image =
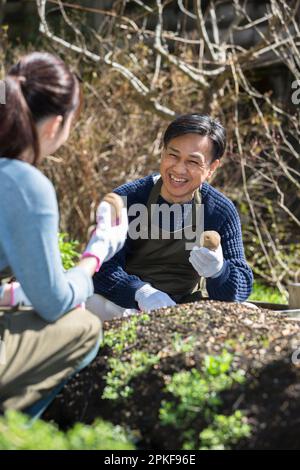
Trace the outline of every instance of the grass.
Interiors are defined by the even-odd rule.
[[[287,298],[285,295],[281,294],[279,290],[277,288],[268,286],[264,284],[259,281],[254,281],[253,291],[251,295],[248,299],[249,301],[253,300],[266,302],[273,303],[287,304],[288,302]]]

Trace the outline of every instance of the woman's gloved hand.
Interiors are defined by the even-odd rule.
[[[31,306],[31,303],[25,294],[21,286],[18,282],[13,282],[4,284],[0,288],[0,306],[13,306],[18,305]]]
[[[190,254],[189,261],[200,276],[207,278],[214,278],[219,276],[222,270],[224,262],[223,253],[221,243],[215,251],[202,246],[203,247],[194,247]]]
[[[106,261],[113,257],[123,246],[126,239],[128,228],[128,223],[127,210],[123,207],[120,211],[121,217],[118,218],[115,226],[112,223],[111,203],[104,201],[99,204],[97,211],[97,226],[82,256],[83,257],[93,256],[98,260],[96,271],[99,271],[101,265]]]
[[[137,302],[139,307],[141,311],[149,312],[152,310],[174,306],[177,304],[165,293],[152,287],[150,284],[145,284],[136,291],[135,298]]]

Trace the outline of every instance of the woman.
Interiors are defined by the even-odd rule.
[[[63,270],[58,244],[58,232],[59,220],[56,196],[52,184],[37,168],[40,161],[46,156],[56,151],[68,138],[72,124],[80,107],[80,87],[77,79],[61,59],[50,54],[37,52],[24,56],[10,71],[5,79],[6,105],[0,105],[0,273],[6,278],[8,270],[16,277],[33,309],[27,310],[0,307],[0,338],[1,342],[0,381],[0,409],[4,411],[9,408],[26,411],[38,417],[70,375],[84,367],[95,357],[102,337],[100,320],[90,312],[79,306],[93,293],[92,275],[123,246],[128,228],[127,212],[123,209],[120,225],[111,228],[110,219],[110,206],[104,201],[98,208],[99,221],[97,227],[78,265],[67,272]],[[11,295],[18,295],[18,289],[14,292],[6,283],[0,292],[2,305],[13,305],[19,300]]]

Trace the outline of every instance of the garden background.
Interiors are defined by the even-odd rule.
[[[299,1],[184,0],[124,1],[1,0],[0,5],[0,78],[21,55],[34,50],[43,50],[59,54],[81,78],[84,94],[84,107],[67,144],[54,155],[48,157],[41,168],[53,182],[57,191],[61,217],[62,251],[66,268],[71,265],[85,243],[94,220],[94,209],[103,195],[123,183],[147,175],[158,169],[163,130],[176,114],[191,112],[207,113],[220,119],[228,133],[227,152],[211,183],[234,201],[241,218],[246,257],[254,273],[255,285],[251,299],[288,304],[287,285],[300,279],[300,10]],[[183,327],[184,321],[178,312],[174,313],[174,332],[160,313],[148,320],[147,331],[154,327],[155,321],[161,321],[169,343],[150,351],[146,336],[138,325],[133,324],[133,338],[140,338],[136,353],[127,358],[128,337],[121,352],[108,342],[104,347],[112,369],[99,360],[94,371],[83,372],[82,384],[89,383],[94,373],[112,378],[109,373],[113,371],[123,387],[133,380],[133,395],[141,392],[128,370],[141,367],[144,385],[157,381],[161,401],[152,407],[155,411],[151,426],[124,415],[120,419],[125,428],[138,430],[139,436],[130,440],[150,447],[156,445],[153,430],[163,436],[170,434],[168,426],[173,430],[174,439],[165,443],[176,448],[254,446],[263,441],[266,447],[274,445],[267,437],[260,439],[264,424],[281,443],[286,432],[274,417],[274,410],[286,406],[285,424],[294,431],[299,424],[289,421],[294,413],[285,402],[286,387],[296,387],[298,371],[292,368],[290,357],[291,343],[298,335],[295,323],[288,326],[273,313],[269,313],[267,327],[265,318],[254,312],[235,311],[238,330],[229,332],[225,324],[210,324],[213,314],[217,320],[224,310],[218,305],[210,307],[215,313],[207,315],[207,306],[202,305],[201,325],[192,321],[200,312],[192,308],[188,315],[193,325],[192,336]],[[194,388],[199,401],[187,398],[188,406],[197,410],[196,415],[179,406],[183,398],[175,394],[176,380],[187,383],[183,396]],[[257,387],[256,396],[270,393],[276,377],[280,384],[277,397],[270,403],[258,403],[243,391]],[[94,415],[91,409],[84,416],[75,414],[72,419],[57,419],[57,408],[53,414],[62,428],[72,425],[76,420],[90,424]],[[161,349],[177,353],[175,366],[171,359],[161,367]],[[133,398],[121,394],[117,386],[116,396],[117,410]],[[213,328],[224,328],[222,339],[210,348],[209,338],[219,336]],[[106,327],[110,332],[117,329],[121,345],[124,326],[117,323]],[[73,439],[61,434],[57,445],[69,446]],[[20,418],[13,415],[0,426],[15,426]],[[206,330],[210,331],[205,349],[198,339]],[[262,370],[272,367],[264,388]],[[108,409],[115,424],[119,424],[114,406]],[[253,417],[250,410],[251,399],[260,412]],[[90,437],[93,446],[110,445]],[[256,325],[261,323],[266,330],[257,334]],[[259,350],[264,350],[264,360],[255,358]],[[173,371],[172,379],[163,382],[163,376],[170,376],[169,366]],[[289,446],[300,447],[299,442],[291,438]],[[144,405],[140,404],[137,413],[146,414]],[[176,377],[175,372],[193,374]],[[240,413],[238,399],[245,404]],[[81,383],[78,377],[70,389]],[[79,401],[72,411],[84,405]],[[231,389],[223,399],[218,396]],[[193,373],[193,362],[199,364]],[[157,377],[154,370],[163,371]]]

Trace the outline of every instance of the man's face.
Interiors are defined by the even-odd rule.
[[[168,143],[167,147],[163,149],[161,158],[160,171],[163,183],[162,187],[161,194],[168,202],[179,203],[183,203],[191,200],[196,189],[205,181],[210,177],[219,165],[220,160],[215,160],[212,164],[213,154],[213,145],[209,137],[191,133],[180,136],[173,139]]]

